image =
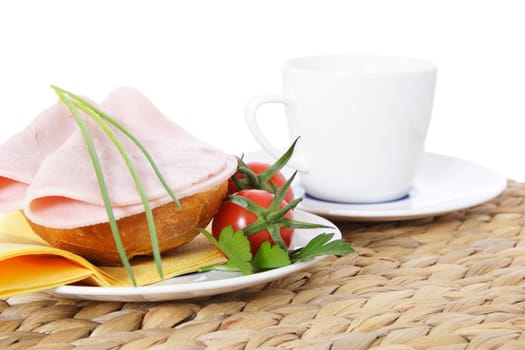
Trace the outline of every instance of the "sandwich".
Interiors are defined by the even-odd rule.
[[[63,102],[57,102],[39,115],[24,129],[7,140],[0,148],[0,212],[22,211],[34,231],[53,246],[73,252],[99,265],[122,265],[122,260],[100,188],[100,180],[94,170],[85,136],[68,107]],[[163,177],[164,185],[142,150],[120,129],[110,125],[112,132],[118,139],[135,168],[152,211],[159,251],[164,252],[188,243],[211,221],[227,193],[228,179],[235,173],[237,166],[236,158],[196,138],[160,112],[149,99],[136,89],[124,87],[112,91],[101,104],[91,103],[120,124],[147,149]],[[96,122],[81,112],[81,116],[90,133],[105,181],[112,210],[127,259],[142,255],[150,255],[155,249],[152,244],[144,202],[126,162],[119,151]],[[173,192],[177,203],[166,189],[165,185]]]

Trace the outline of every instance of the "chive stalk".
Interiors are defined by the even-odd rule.
[[[66,90],[56,86],[52,85],[51,87],[56,91],[60,91],[65,94],[70,96],[74,100],[77,102],[76,105],[80,104],[92,110],[102,118],[110,123],[119,130],[133,142],[140,150],[146,158],[163,186],[172,199],[176,204],[179,209],[182,209],[179,201],[168,185],[165,179],[162,175],[151,155],[140,141],[119,123],[104,112],[81,97]]]
[[[82,133],[85,142],[94,168],[108,218],[113,237],[116,244],[119,255],[124,266],[134,286],[137,286],[135,276],[132,269],[124,248],[112,208],[100,161],[96,152],[91,134],[84,119],[80,115],[77,109],[65,94],[55,89],[55,91],[59,97],[59,98],[68,108],[71,112]]]
[[[97,123],[112,142],[119,152],[125,162],[132,177],[143,204],[148,226],[148,229],[154,258],[159,276],[163,279],[163,273],[156,228],[154,222],[152,210],[148,199],[141,181],[140,180],[134,165],[122,144],[113,131],[98,114],[93,112],[90,108],[87,108],[81,104],[76,106],[91,117]]]
[[[136,281],[124,248],[121,239],[112,208],[100,163],[93,142],[91,134],[84,119],[80,115],[78,110],[83,111],[87,116],[91,117],[94,121],[104,132],[115,146],[121,155],[132,177],[143,204],[148,226],[153,255],[159,275],[163,279],[162,261],[159,248],[158,239],[151,207],[134,165],[119,139],[114,132],[109,126],[108,123],[112,125],[119,130],[135,144],[143,154],[147,160],[163,186],[167,192],[176,204],[179,209],[182,209],[179,201],[168,185],[157,166],[151,155],[139,140],[118,122],[98,108],[79,96],[59,87],[51,85],[59,97],[72,113],[83,134],[96,174],[100,189],[103,199],[112,233],[114,239],[122,262],[132,282],[136,287]]]

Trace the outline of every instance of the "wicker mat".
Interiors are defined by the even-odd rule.
[[[342,258],[328,258],[306,271],[256,288],[210,298],[160,303],[110,303],[61,299],[42,293],[18,296],[0,301],[0,349],[218,349],[435,349],[525,349],[525,185],[510,181],[507,190],[497,199],[473,208],[438,217],[398,223],[340,223],[346,239],[356,247],[356,253]]]

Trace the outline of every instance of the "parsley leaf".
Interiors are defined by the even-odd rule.
[[[254,257],[251,253],[250,243],[247,237],[242,230],[234,231],[231,226],[227,226],[221,232],[218,240],[210,233],[202,228],[200,232],[228,258],[228,263],[218,266],[211,266],[203,269],[200,271],[208,271],[213,269],[229,271],[239,271],[245,275],[257,272],[286,266],[296,262],[307,261],[323,255],[345,255],[353,252],[354,250],[350,244],[345,242],[340,239],[336,240],[332,240],[334,233],[323,233],[318,235],[308,242],[304,247],[291,251],[287,251],[283,249],[278,245],[271,245],[269,241],[263,242]]]
[[[250,274],[254,271],[251,263],[252,257],[250,249],[250,244],[247,238],[241,230],[235,232],[231,226],[227,226],[222,230],[218,240],[216,240],[214,236],[205,230],[200,230],[201,233],[207,237],[209,241],[219,249],[229,259],[225,267],[229,270],[238,270],[244,274]]]
[[[318,235],[308,242],[308,244],[301,248],[290,252],[290,257],[292,262],[307,261],[319,256],[328,255],[343,255],[352,253],[354,250],[351,245],[339,239],[337,240],[330,241],[334,235],[333,233],[323,233]]]
[[[280,246],[276,245],[271,246],[270,241],[265,241],[260,246],[252,261],[252,264],[256,270],[265,270],[277,268],[289,265],[291,264],[291,262],[287,251],[283,250]]]

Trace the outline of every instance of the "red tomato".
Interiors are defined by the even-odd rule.
[[[260,174],[272,166],[266,163],[258,162],[251,162],[246,165],[256,174]],[[273,184],[280,188],[285,184],[287,180],[285,176],[281,172],[277,172],[270,180]],[[288,202],[292,201],[295,197],[293,192],[292,187],[289,187],[284,198],[284,200]],[[229,179],[228,188],[228,194],[232,194],[238,191],[237,186]],[[242,174],[237,173],[235,176],[240,179],[244,176]]]
[[[212,223],[212,234],[218,239],[220,233],[224,227],[231,225],[235,231],[243,229],[257,220],[257,216],[248,210],[226,200],[221,206]],[[270,205],[274,197],[273,194],[264,190],[251,189],[238,191],[235,195],[247,198],[251,200],[262,207],[267,209]],[[269,241],[272,246],[274,243],[268,231],[263,230],[247,236],[250,242],[252,254],[255,254],[263,242]],[[280,235],[287,246],[289,246],[291,240],[294,232],[293,228],[284,227],[280,229]],[[292,219],[292,212],[290,211],[285,214],[286,218]],[[287,205],[287,202],[282,201],[280,209]]]

